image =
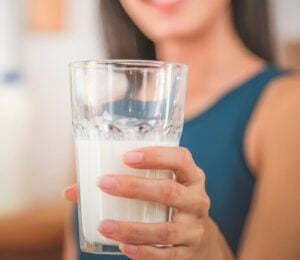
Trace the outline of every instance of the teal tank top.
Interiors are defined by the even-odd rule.
[[[263,91],[271,80],[281,75],[283,71],[271,65],[267,65],[257,74],[252,77],[223,96],[209,108],[199,115],[185,123],[183,133],[181,140],[181,146],[185,146],[190,150],[197,165],[203,169],[206,175],[206,189],[211,201],[210,216],[216,222],[226,239],[233,252],[236,253],[245,221],[251,202],[255,181],[254,177],[247,165],[244,153],[244,135],[250,118]],[[96,255],[79,252],[77,214],[74,214],[74,227],[78,248],[78,255],[80,260],[124,260],[129,258],[123,256]]]

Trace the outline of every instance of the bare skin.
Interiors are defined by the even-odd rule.
[[[298,247],[300,243],[300,191],[298,187],[300,182],[300,122],[299,118],[300,108],[300,76],[288,76],[271,82],[256,108],[247,128],[245,139],[245,153],[248,164],[255,175],[257,182],[254,194],[254,202],[251,208],[238,255],[239,260],[263,260],[268,259],[277,260],[300,260],[300,251]],[[179,148],[149,147],[124,155],[124,163],[133,168],[159,168],[174,169],[178,182],[162,180],[146,180],[130,176],[106,176],[97,184],[102,191],[118,196],[144,199],[164,203],[176,209],[172,223],[150,224],[117,222],[108,220],[99,224],[99,232],[108,237],[121,242],[121,251],[134,260],[161,259],[207,260],[235,259],[217,226],[208,214],[210,202],[205,190],[205,173],[194,162],[190,153],[185,149]],[[190,68],[187,97],[186,120],[204,111],[225,93],[261,69],[264,62],[246,49],[234,31],[230,18],[230,13],[226,11],[214,17],[214,22],[210,22],[206,33],[184,32],[185,37],[180,38],[175,32],[164,39],[157,31],[152,31],[135,10],[133,4],[139,4],[139,0],[122,1],[124,8],[155,42],[158,59],[171,60],[188,64]],[[65,195],[68,200],[75,202],[78,198],[76,185],[65,189]],[[151,246],[151,244],[170,244],[174,247],[162,249]],[[108,189],[105,184],[108,177],[112,178],[116,185]],[[218,0],[214,0],[216,12],[220,9]],[[219,0],[225,5],[226,1]],[[199,187],[202,191],[199,195]]]

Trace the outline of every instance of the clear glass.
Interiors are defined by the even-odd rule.
[[[149,146],[178,146],[183,126],[187,70],[187,65],[166,62],[131,60],[106,60],[102,61],[91,61],[75,62],[70,64],[73,124],[73,128],[76,150],[77,175],[79,186],[79,227],[81,251],[99,254],[121,254],[118,248],[118,243],[102,236],[96,229],[100,221],[106,219],[143,222],[148,223],[170,221],[171,210],[166,206],[153,202],[115,197],[102,192],[97,188],[96,183],[98,177],[105,174],[128,174],[151,178],[174,178],[173,173],[167,170],[137,170],[129,168],[122,163],[122,157],[125,152],[138,148]]]

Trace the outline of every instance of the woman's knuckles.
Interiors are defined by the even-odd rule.
[[[169,179],[171,180],[164,180],[164,185],[161,185],[160,190],[161,195],[163,195],[166,199],[167,200],[171,201],[175,200],[175,201],[181,198],[182,198],[183,193],[183,189],[176,181]]]
[[[138,198],[142,195],[143,187],[144,186],[142,182],[134,178],[130,178],[121,178],[120,184],[119,187],[119,192],[122,196],[130,198]]]
[[[139,198],[143,199],[156,200],[169,205],[173,207],[175,203],[180,201],[184,198],[185,194],[183,193],[187,192],[186,188],[175,181],[170,179],[148,180],[136,177],[130,177],[120,176],[115,178],[119,179],[118,180],[118,184],[116,189],[109,191],[109,192],[123,197],[132,198]]]
[[[186,148],[184,147],[180,147],[178,148],[179,152],[179,161],[177,162],[184,163],[182,164],[189,162],[187,163],[192,163],[194,162],[193,159],[191,152]]]
[[[162,228],[158,230],[158,241],[163,244],[167,245],[168,244],[173,244],[174,240],[176,240],[177,237],[178,239],[179,234],[177,226],[174,224],[166,223]]]
[[[207,212],[209,210],[211,205],[211,201],[210,197],[206,194],[201,197],[202,199],[203,208],[206,209]]]
[[[145,234],[143,235],[144,232],[135,229],[131,229],[129,228],[127,229],[122,229],[119,234],[116,235],[116,240],[117,240],[124,243],[133,244],[140,244],[148,242],[146,241],[145,240]]]
[[[97,185],[103,190],[111,194],[118,195],[118,196],[131,198],[138,197],[143,189],[143,183],[135,177],[131,176],[127,176],[115,175],[114,178],[116,184],[113,189],[107,189],[103,188],[101,184]]]
[[[204,185],[204,184],[206,180],[206,176],[203,170],[200,168],[196,166],[195,169],[195,173],[197,176],[202,185]]]

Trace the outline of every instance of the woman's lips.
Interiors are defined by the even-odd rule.
[[[147,0],[146,2],[155,8],[159,9],[163,11],[170,11],[175,9],[181,5],[182,3],[186,1],[187,0]]]

